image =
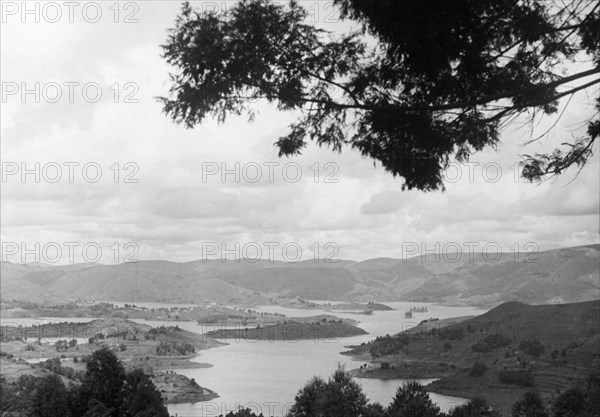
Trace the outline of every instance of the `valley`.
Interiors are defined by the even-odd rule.
[[[398,386],[409,380],[419,380],[443,408],[481,396],[508,416],[512,404],[533,386],[549,402],[573,382],[583,380],[591,370],[600,370],[600,311],[598,273],[598,245],[541,252],[536,263],[516,262],[511,253],[493,264],[478,256],[468,262],[380,259],[359,262],[347,261],[325,266],[311,262],[255,264],[210,262],[179,263],[152,261],[110,266],[88,265],[50,266],[2,264],[2,379],[7,384],[20,375],[43,375],[52,371],[73,382],[85,368],[83,359],[103,345],[112,349],[128,369],[141,369],[150,374],[172,413],[183,415],[201,412],[215,400],[229,405],[257,400],[284,405],[293,399],[294,391],[313,375],[326,375],[342,364],[374,400],[387,404]],[[247,374],[270,376],[252,389],[242,381]]]

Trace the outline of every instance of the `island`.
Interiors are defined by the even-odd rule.
[[[367,332],[356,325],[356,321],[338,319],[337,317],[328,315],[318,315],[309,317],[288,319],[277,323],[262,326],[258,325],[251,327],[244,327],[238,326],[234,328],[225,327],[207,332],[207,336],[223,342],[244,340],[255,341],[293,341],[311,339],[317,341],[321,341],[334,340],[341,337],[346,337],[367,334]]]

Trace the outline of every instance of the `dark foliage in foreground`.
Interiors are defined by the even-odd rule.
[[[501,131],[522,114],[534,124],[537,116],[549,116],[556,122],[570,101],[559,102],[579,91],[588,91],[590,108],[600,105],[594,90],[600,81],[600,16],[598,2],[549,0],[431,0],[409,1],[334,0],[343,17],[362,25],[364,31],[335,36],[310,23],[309,11],[296,1],[285,5],[265,0],[244,0],[221,12],[200,12],[185,3],[163,48],[165,59],[174,69],[169,97],[161,97],[164,112],[176,122],[191,128],[213,115],[222,123],[227,115],[254,114],[253,103],[260,99],[276,104],[279,110],[299,112],[299,119],[290,125],[289,133],[274,142],[281,156],[299,154],[311,139],[336,151],[349,147],[378,162],[387,171],[404,179],[403,188],[429,191],[443,188],[443,172],[452,160],[467,161],[470,155],[498,144]],[[600,120],[587,120],[587,133],[577,138],[564,138],[562,147],[549,154],[524,155],[522,177],[535,182],[563,172],[570,166],[583,166],[592,154],[593,145],[600,134]],[[367,37],[367,31],[375,40],[374,47]],[[577,70],[564,72],[569,66]]]
[[[86,370],[81,385],[70,384],[68,388],[57,374],[51,373],[41,378],[23,375],[13,384],[2,384],[1,401],[1,416],[6,417],[13,416],[26,417],[170,417],[158,391],[147,374],[140,370],[126,371],[114,352],[105,347],[94,352],[87,362]]]
[[[104,348],[97,351],[90,357],[82,384],[66,387],[60,376],[51,373],[41,379],[23,374],[15,383],[8,384],[3,381],[0,385],[0,414],[4,417],[170,417],[160,395],[148,376],[142,370],[135,370],[127,373],[113,352]],[[376,403],[369,403],[361,387],[341,367],[327,380],[315,377],[299,390],[287,417],[501,417],[501,413],[483,399],[478,398],[445,412],[434,404],[423,386],[415,382],[410,382],[399,387],[391,403],[386,407]],[[512,417],[598,417],[600,413],[600,375],[591,374],[584,383],[578,383],[561,393],[553,403],[546,406],[537,392],[528,392],[512,407]],[[261,417],[248,408],[229,413],[224,417]]]

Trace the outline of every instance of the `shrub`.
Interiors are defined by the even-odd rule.
[[[471,368],[469,372],[469,376],[477,377],[483,375],[487,370],[488,369],[486,365],[481,363],[475,362]]]
[[[517,385],[528,387],[534,387],[534,378],[533,374],[529,371],[523,370],[502,370],[499,374],[499,380],[504,383],[512,384]]]
[[[545,349],[542,343],[538,339],[527,341],[523,341],[519,344],[519,348],[526,353],[531,355],[537,357],[545,353]]]
[[[490,335],[479,341],[472,346],[473,352],[478,352],[487,353],[492,351],[492,350],[507,346],[513,343],[511,339],[500,334],[493,334],[495,335]]]
[[[445,330],[442,334],[442,338],[447,338],[450,340],[461,340],[464,336],[464,332],[462,327],[456,326],[450,326],[444,329]]]
[[[512,408],[512,417],[549,417],[544,404],[538,393],[534,392],[528,392],[523,395],[519,401],[515,402]]]

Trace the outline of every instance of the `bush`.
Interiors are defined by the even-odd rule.
[[[483,375],[487,370],[488,369],[486,365],[481,363],[475,362],[471,368],[469,372],[469,376],[476,377]]]
[[[499,374],[499,380],[504,383],[512,384],[517,385],[528,387],[534,387],[534,378],[533,374],[529,371],[523,370],[502,370]]]
[[[481,398],[475,398],[467,403],[453,408],[451,410],[447,415],[449,417],[501,417],[501,414],[496,410],[485,400]]]
[[[587,377],[585,381],[577,381],[569,388],[560,394],[556,399],[552,407],[554,417],[592,416],[597,416],[600,409],[600,374],[596,373],[592,373]]]
[[[443,347],[444,351],[446,352],[452,349],[452,344],[450,342],[446,342]]]
[[[512,417],[549,417],[544,404],[538,393],[534,392],[526,392],[522,398],[513,405],[512,410]]]
[[[409,337],[406,335],[399,335],[392,337],[388,335],[382,337],[378,337],[372,342],[370,347],[369,352],[373,358],[375,358],[398,353],[403,351],[404,347],[410,343]]]
[[[507,346],[513,343],[511,339],[500,334],[493,334],[495,335],[490,335],[479,341],[472,346],[472,351],[475,352],[487,353],[492,351],[492,350]]]
[[[449,327],[445,328],[441,335],[441,338],[446,338],[450,340],[461,340],[464,336],[464,332],[462,327],[456,326],[447,326]]]
[[[545,349],[542,343],[539,340],[535,339],[530,341],[523,341],[519,344],[519,348],[528,354],[537,357],[545,353]],[[558,354],[558,351],[555,352]]]

